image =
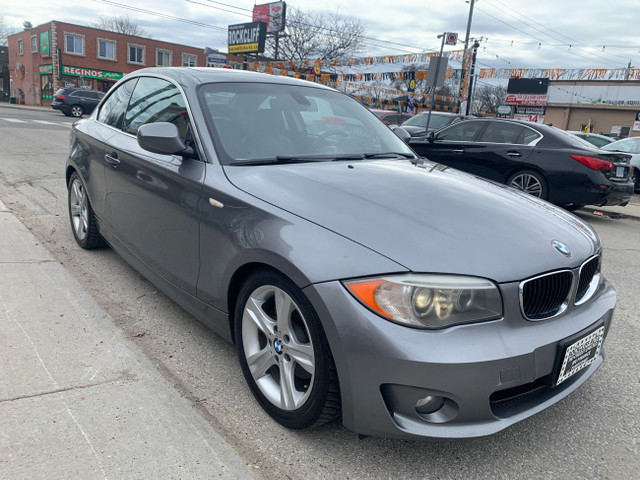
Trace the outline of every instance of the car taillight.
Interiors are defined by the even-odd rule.
[[[597,158],[579,155],[571,155],[571,158],[581,163],[591,169],[598,170],[613,170],[614,165],[611,161],[604,160]]]
[[[63,96],[56,96],[56,98],[55,96],[56,100],[63,100],[67,97]]]

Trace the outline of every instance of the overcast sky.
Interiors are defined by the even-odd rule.
[[[640,67],[640,35],[638,26],[640,3],[636,0],[617,0],[613,2],[589,0],[478,0],[475,5],[471,33],[472,38],[483,38],[478,56],[480,67],[511,68],[624,68],[630,60],[633,67]],[[170,0],[141,1],[135,0],[83,0],[79,2],[56,2],[49,0],[0,0],[0,14],[9,26],[19,30],[24,20],[30,20],[34,26],[54,20],[86,25],[94,24],[102,16],[127,15],[155,39],[201,47],[207,46],[227,51],[227,25],[251,21],[252,1]],[[357,18],[365,24],[367,37],[362,56],[403,54],[439,50],[440,44],[437,35],[443,32],[458,32],[460,39],[464,38],[470,5],[463,0],[395,0],[387,1],[365,0],[289,0],[286,6],[309,11],[337,12],[345,16]]]

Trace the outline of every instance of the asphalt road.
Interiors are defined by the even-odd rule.
[[[415,442],[370,438],[361,439],[336,422],[315,431],[289,431],[270,420],[253,399],[244,382],[233,347],[215,335],[162,294],[109,249],[87,252],[76,246],[69,228],[63,174],[68,148],[69,127],[73,120],[55,111],[35,111],[0,107],[0,199],[36,236],[63,266],[78,280],[160,372],[251,466],[258,477],[302,479],[321,478],[519,479],[523,478],[636,479],[640,470],[640,300],[640,220],[592,216],[585,209],[579,214],[596,228],[604,244],[604,273],[617,289],[619,301],[612,328],[605,345],[606,363],[583,387],[557,405],[496,435],[480,439],[450,442]],[[145,336],[132,336],[145,331]]]

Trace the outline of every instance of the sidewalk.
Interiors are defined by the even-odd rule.
[[[248,479],[253,477],[245,463],[207,422],[191,408],[115,325],[109,316],[0,201],[0,477],[10,479],[81,478],[85,479],[206,478]]]

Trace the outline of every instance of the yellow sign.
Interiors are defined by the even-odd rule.
[[[252,52],[256,52],[258,48],[258,43],[253,43],[251,44],[229,45],[228,48],[229,53],[235,53]]]
[[[313,68],[313,72],[315,75],[319,75],[321,72],[322,64],[322,60],[318,59],[315,63]]]

